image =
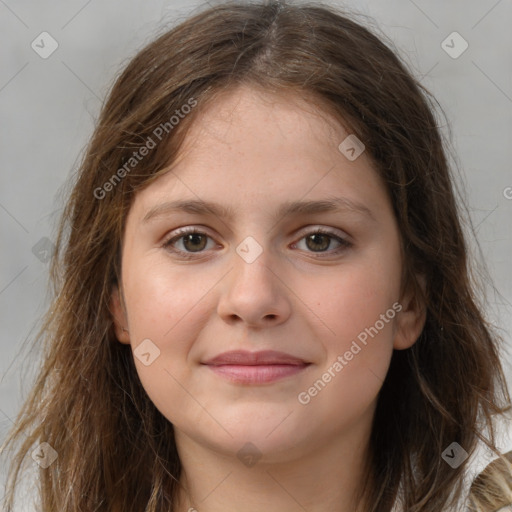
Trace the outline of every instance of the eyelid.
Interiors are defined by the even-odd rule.
[[[300,229],[294,236],[300,236],[302,237],[308,234],[315,233],[319,233],[331,235],[338,238],[342,239],[347,242],[350,242],[350,236],[344,231],[339,228],[327,227],[317,224],[312,224]]]

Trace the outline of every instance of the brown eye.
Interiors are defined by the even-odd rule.
[[[180,253],[186,258],[195,253],[199,253],[203,252],[207,245],[207,241],[210,237],[205,233],[201,232],[193,228],[183,230],[163,244],[163,247],[173,252]],[[181,242],[182,247],[175,248],[176,242]]]
[[[187,234],[182,236],[183,242],[184,247],[188,250],[194,252],[202,250],[206,245],[206,237],[204,234],[196,233]]]
[[[306,244],[308,248],[314,251],[320,251],[322,252],[329,248],[332,238],[322,233],[314,233],[306,237]]]
[[[318,253],[321,258],[325,252],[328,255],[334,255],[352,246],[352,243],[329,231],[318,229],[300,239],[300,241],[293,245],[296,245],[303,240],[305,240],[306,251],[309,252]],[[336,248],[329,250],[333,240],[339,245]]]

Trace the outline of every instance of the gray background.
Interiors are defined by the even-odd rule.
[[[104,96],[115,75],[138,49],[151,40],[157,30],[182,20],[204,3],[179,1],[91,0],[0,0],[1,67],[0,78],[1,137],[0,208],[2,255],[0,262],[0,441],[11,424],[31,383],[31,370],[22,365],[29,355],[21,349],[24,340],[33,335],[47,304],[46,290],[48,264],[44,262],[45,237],[51,239],[62,202],[61,188],[73,170],[91,133]],[[371,16],[383,32],[395,42],[401,54],[445,109],[452,131],[452,143],[483,257],[500,294],[489,294],[489,317],[501,327],[510,350],[512,346],[512,274],[510,270],[512,247],[510,223],[512,214],[512,150],[512,37],[510,28],[512,5],[511,0],[414,0],[353,0],[343,3],[350,9]],[[470,44],[459,58],[453,59],[441,48],[441,42],[455,30]],[[58,49],[46,59],[41,58],[30,45],[44,30],[58,42]],[[512,355],[504,355],[508,380],[512,385]]]

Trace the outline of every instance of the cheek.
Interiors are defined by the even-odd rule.
[[[340,409],[347,413],[360,414],[375,400],[387,373],[393,350],[393,344],[399,295],[399,265],[385,266],[375,261],[372,265],[352,266],[350,269],[346,268],[330,281],[335,283],[330,289],[329,295],[318,299],[318,315],[329,328],[330,333],[322,337],[325,353],[325,360],[311,380],[308,388],[303,390],[308,396],[303,396],[303,403],[309,399],[316,402],[315,408],[321,410],[325,408],[324,414],[339,417]]]
[[[201,279],[192,272],[179,268],[171,272],[167,263],[155,260],[148,260],[147,265],[132,266],[130,273],[127,277],[126,296],[131,332],[134,336],[136,344],[145,338],[150,338],[166,351],[179,351],[183,348],[179,341],[191,339],[186,333],[194,334],[195,326],[199,326],[198,317],[202,313],[201,301],[214,284],[206,282],[203,274]]]
[[[391,357],[391,350],[387,349],[370,351],[366,348],[362,348],[360,352],[354,355],[351,361],[347,361],[345,354],[341,355],[343,362],[334,358],[335,363],[331,362],[310,381],[297,398],[306,430],[318,428],[318,423],[320,418],[323,425],[321,429],[328,435],[335,434],[345,430],[358,429],[365,425],[370,419],[373,413],[379,391],[382,387]],[[379,343],[376,339],[371,343]]]
[[[393,341],[396,312],[386,293],[375,294],[370,300],[359,287],[359,295],[353,294],[351,299],[340,299],[340,305],[336,310],[336,316],[330,320],[337,336],[324,337],[325,360],[304,385],[297,396],[297,400],[308,414],[304,416],[306,422],[312,429],[320,417],[325,423],[326,432],[336,432],[354,426],[363,418],[368,418],[373,411],[377,397],[386,377],[393,351]]]
[[[205,307],[207,295],[218,279],[206,279],[204,273],[199,277],[192,272],[180,268],[171,272],[166,262],[158,261],[148,261],[144,264],[126,264],[126,269],[130,269],[124,278],[125,297],[127,305],[132,349],[137,372],[141,383],[151,400],[164,416],[178,426],[180,417],[192,418],[200,422],[202,410],[190,397],[188,390],[193,371],[187,359],[194,342],[199,336],[202,327],[207,320],[208,313]]]
[[[399,298],[399,267],[384,267],[376,262],[374,264],[359,264],[341,269],[336,276],[330,276],[328,293],[316,295],[317,314],[329,328],[331,335],[325,337],[328,349],[336,348],[341,350],[361,333],[378,323],[377,328],[390,339],[391,329],[394,324],[395,311],[391,308]],[[381,319],[381,315],[385,315],[384,324]],[[391,309],[389,315],[385,313]]]

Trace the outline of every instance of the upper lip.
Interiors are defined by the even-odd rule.
[[[246,365],[250,366],[259,365],[270,365],[274,364],[291,365],[303,365],[307,363],[302,359],[283,352],[269,350],[265,351],[253,352],[241,350],[235,350],[222,353],[204,362],[203,364],[212,365]]]

